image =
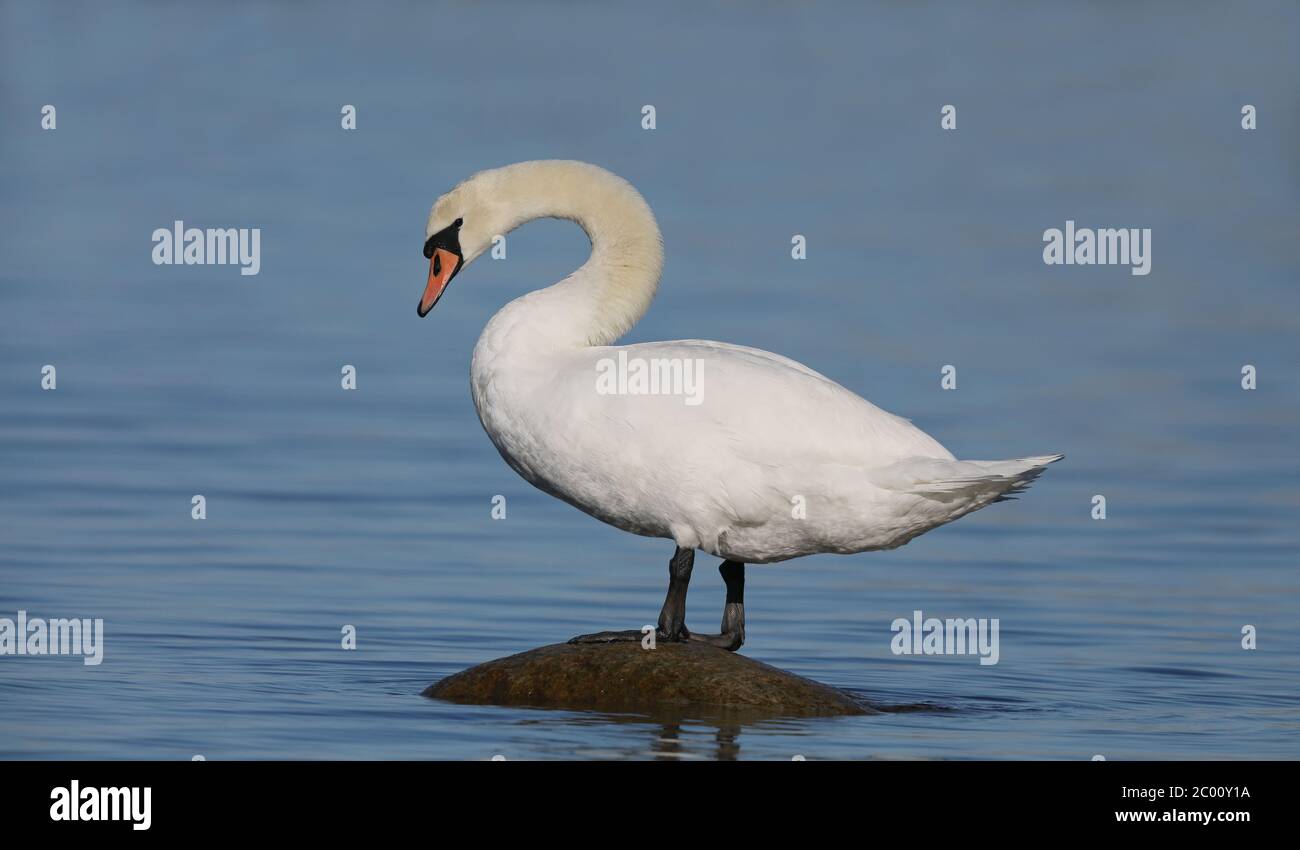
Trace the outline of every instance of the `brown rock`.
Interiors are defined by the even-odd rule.
[[[865,714],[873,710],[845,692],[781,670],[755,660],[701,643],[659,643],[655,649],[643,649],[636,641],[604,644],[557,644],[490,661],[445,678],[423,691],[425,696],[459,703],[638,712],[658,714],[705,708],[703,714],[724,713],[769,717]]]

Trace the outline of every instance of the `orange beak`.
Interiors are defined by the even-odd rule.
[[[435,248],[430,259],[430,265],[427,284],[418,306],[418,314],[421,318],[427,315],[440,298],[451,280],[459,270],[463,260],[458,254],[444,248]]]

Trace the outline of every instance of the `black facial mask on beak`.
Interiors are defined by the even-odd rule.
[[[432,258],[436,249],[442,248],[451,252],[461,258],[462,254],[459,243],[459,231],[464,219],[458,218],[449,226],[429,237],[424,246],[423,253],[426,258]]]
[[[417,308],[418,315],[425,316],[439,300],[448,285],[463,265],[464,260],[459,241],[459,230],[464,220],[458,217],[455,222],[432,236],[426,241],[423,252],[425,257],[431,259],[427,284]]]

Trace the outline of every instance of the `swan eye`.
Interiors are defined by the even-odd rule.
[[[463,218],[457,218],[453,223],[428,238],[425,243],[423,253],[426,258],[432,258],[436,250],[440,248],[445,249],[459,257],[463,255],[459,243],[459,230],[463,222]]]

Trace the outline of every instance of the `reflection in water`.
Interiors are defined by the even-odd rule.
[[[738,758],[740,751],[739,739],[741,727],[738,723],[724,723],[716,727],[714,738],[716,746],[710,757],[719,761],[733,761]],[[652,745],[651,749],[657,760],[679,760],[683,752],[679,740],[681,729],[680,723],[666,724],[659,725],[659,731]]]
[[[652,711],[636,712],[583,711],[550,706],[515,707],[507,710],[524,714],[514,722],[520,726],[552,728],[605,729],[612,727],[633,732],[632,739],[645,742],[625,744],[613,752],[590,753],[601,757],[640,758],[664,761],[701,760],[737,761],[742,753],[742,737],[748,733],[763,736],[784,732],[797,738],[816,738],[825,734],[834,735],[834,724],[847,718],[790,718],[749,711],[722,710],[705,707],[664,706]],[[929,703],[869,704],[867,715],[956,712],[959,708]],[[762,753],[763,758],[789,759],[804,752],[793,746],[787,754]],[[974,711],[1001,710],[987,706]],[[436,705],[441,700],[429,700]]]

